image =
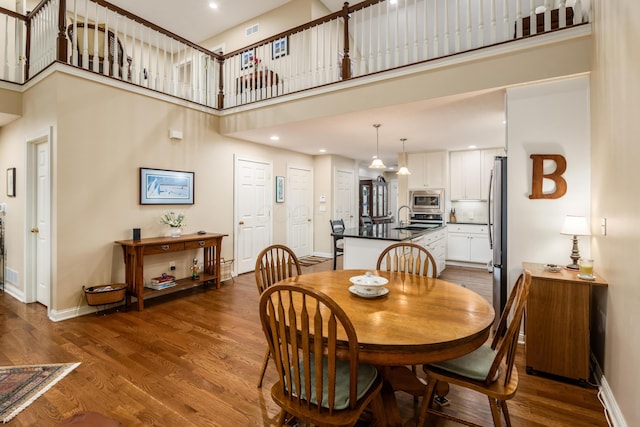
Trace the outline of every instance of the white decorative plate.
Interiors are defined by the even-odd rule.
[[[371,287],[374,286],[383,286],[389,282],[386,278],[369,274],[358,276],[354,276],[350,278],[350,282],[356,285]]]
[[[587,280],[591,281],[595,280],[595,276],[588,276],[580,274],[578,274],[578,278],[582,279],[583,280]]]
[[[384,287],[380,288],[377,293],[370,293],[362,292],[361,288],[357,285],[353,285],[349,287],[349,292],[359,297],[367,299],[372,299],[382,297],[389,293],[389,289]]]

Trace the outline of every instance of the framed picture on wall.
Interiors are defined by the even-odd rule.
[[[285,56],[289,53],[288,44],[288,35],[287,37],[283,37],[272,42],[272,59],[276,59]]]
[[[252,67],[256,62],[255,51],[254,49],[250,49],[242,53],[241,58],[241,69],[246,69]]]
[[[140,204],[194,204],[194,172],[177,171],[146,168],[140,168]]]
[[[276,198],[276,203],[284,203],[285,199],[285,181],[283,176],[276,176],[276,186],[275,190]]]
[[[8,168],[7,171],[7,196],[10,197],[15,197],[16,193],[16,168]]]

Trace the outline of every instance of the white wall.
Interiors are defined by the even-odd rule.
[[[571,237],[559,234],[566,214],[589,216],[590,196],[590,175],[589,80],[587,76],[571,79],[507,89],[508,225],[508,268],[510,276],[510,283],[514,283],[521,270],[522,262],[570,264]],[[556,199],[528,199],[531,192],[532,168],[531,154],[562,154],[567,160],[567,169],[563,176],[567,182],[567,192],[563,197]],[[590,255],[589,238],[581,237],[579,244],[582,256]]]

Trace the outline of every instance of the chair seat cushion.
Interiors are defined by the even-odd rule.
[[[346,409],[349,405],[349,387],[350,367],[348,361],[338,360],[336,368],[336,379],[335,402],[334,409],[339,410]],[[377,377],[377,371],[374,366],[366,364],[358,364],[357,391],[357,398],[358,400],[365,395]],[[327,373],[328,367],[328,361],[325,357],[323,360],[323,393],[321,406],[328,407],[328,377]],[[315,383],[315,367],[314,356],[312,353],[310,362],[311,364],[311,378],[313,383]],[[311,385],[311,398],[307,399],[314,404],[318,404],[314,384]],[[304,391],[305,385],[304,378],[301,378],[301,387]],[[303,370],[303,364],[301,360],[300,365],[301,372]],[[304,392],[300,397],[307,400]],[[294,390],[293,394],[297,395]]]
[[[431,366],[459,375],[475,380],[484,381],[487,379],[490,369],[496,356],[496,351],[487,345],[484,345],[474,351],[464,356],[458,358],[431,364]],[[499,369],[498,371],[492,381],[495,381],[499,376]]]

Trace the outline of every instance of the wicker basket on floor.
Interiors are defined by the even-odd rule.
[[[88,304],[92,306],[110,304],[120,302],[125,298],[126,292],[126,284],[112,284],[106,285],[93,286],[88,288],[82,287]]]
[[[234,259],[226,260],[223,258],[221,258],[220,266],[221,280],[222,282],[233,279],[232,274],[233,263]]]

